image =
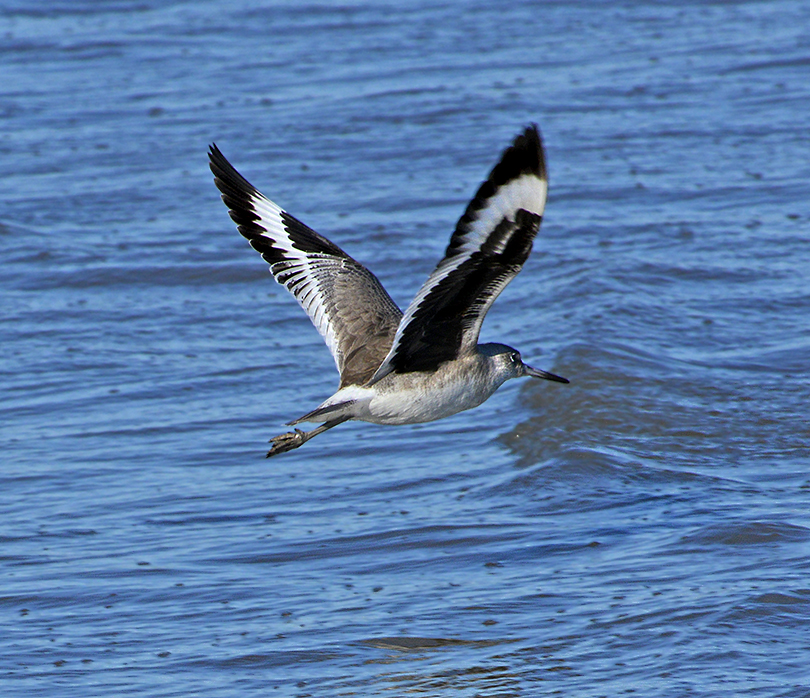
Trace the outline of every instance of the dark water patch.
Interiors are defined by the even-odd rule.
[[[792,592],[774,590],[738,600],[729,610],[718,618],[718,624],[723,627],[730,627],[740,623],[751,623],[752,634],[760,632],[763,627],[774,626],[786,628],[803,626],[810,618],[810,610],[807,590],[800,590]]]
[[[745,72],[765,70],[780,69],[798,67],[803,67],[810,64],[810,57],[803,56],[794,58],[779,60],[773,60],[754,62],[748,62],[735,66],[724,71],[725,74],[732,74],[738,72]]]
[[[682,541],[687,544],[695,544],[703,546],[736,546],[759,545],[777,543],[799,543],[810,539],[810,529],[781,522],[739,522],[710,525],[699,531],[683,537]]]
[[[752,600],[756,603],[763,604],[776,604],[782,606],[800,606],[804,604],[810,603],[810,592],[807,590],[800,590],[794,594],[792,593],[786,593],[774,592],[766,593]]]
[[[266,565],[274,565],[305,560],[323,560],[346,556],[368,557],[373,560],[376,553],[385,550],[397,550],[400,554],[423,551],[426,555],[431,549],[439,548],[449,555],[456,548],[468,550],[475,555],[488,546],[496,546],[515,535],[492,524],[492,526],[430,526],[403,528],[391,531],[375,531],[353,536],[341,536],[315,540],[311,543],[269,554],[252,554],[246,557],[239,554],[225,558],[231,563]],[[221,563],[225,560],[211,561]]]
[[[238,514],[226,513],[215,515],[208,515],[202,514],[197,511],[188,511],[186,512],[173,512],[171,517],[156,519],[146,519],[144,523],[160,527],[168,526],[166,527],[179,526],[184,527],[189,526],[202,525],[206,526],[210,525],[215,526],[221,524],[245,523],[249,524],[267,520],[266,517],[260,517],[253,513],[247,514]]]
[[[224,669],[231,669],[278,668],[293,665],[297,667],[306,664],[332,661],[340,657],[339,653],[325,651],[315,652],[310,650],[303,652],[273,652],[265,654],[252,654],[230,657],[218,660],[214,660],[214,664]],[[212,660],[205,660],[201,662],[183,662],[189,665],[202,664],[209,669],[212,665]],[[303,688],[306,682],[299,687]]]
[[[446,647],[456,647],[461,646],[485,648],[508,644],[517,641],[508,639],[500,640],[470,640],[454,638],[437,638],[402,636],[398,637],[383,637],[373,638],[357,641],[361,644],[378,649],[404,651],[404,652],[440,649]]]

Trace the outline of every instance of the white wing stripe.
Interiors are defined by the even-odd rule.
[[[460,250],[461,254],[467,253],[462,261],[478,250],[492,231],[504,218],[514,221],[517,210],[523,209],[541,216],[543,215],[547,194],[547,182],[534,174],[524,174],[499,188],[494,195],[487,200],[486,206],[478,211],[475,219],[470,225],[469,230],[464,236]],[[457,258],[452,257],[442,261],[449,261]]]
[[[514,222],[516,213],[520,209],[542,216],[545,204],[547,188],[547,182],[533,175],[524,175],[500,188],[495,195],[488,200],[487,205],[481,212],[471,227],[470,240],[478,240],[481,244],[493,229],[505,218]],[[496,251],[502,253],[505,243]],[[479,248],[477,244],[473,251]]]
[[[271,271],[278,281],[293,293],[299,303],[323,338],[333,357],[339,372],[341,368],[342,358],[334,330],[329,320],[329,315],[321,294],[316,271],[323,271],[339,262],[322,254],[308,254],[294,247],[291,241],[282,217],[283,210],[261,194],[249,197],[254,213],[260,218],[255,222],[267,232],[261,236],[271,241],[274,247],[279,248],[289,255],[290,259],[271,265]]]

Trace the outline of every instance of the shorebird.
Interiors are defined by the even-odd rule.
[[[529,125],[507,148],[460,218],[443,257],[403,314],[373,273],[331,242],[270,201],[237,172],[215,145],[210,145],[209,158],[214,181],[239,231],[270,266],[274,278],[294,295],[329,347],[340,375],[339,389],[315,409],[288,423],[290,427],[306,421],[321,424],[311,431],[296,430],[272,438],[267,458],[299,447],[313,437],[350,419],[391,426],[432,421],[481,405],[508,379],[528,376],[568,384],[568,379],[525,365],[518,350],[498,343],[477,344],[484,316],[500,292],[517,275],[529,255],[542,218],[547,195],[547,173],[541,137],[536,125]]]

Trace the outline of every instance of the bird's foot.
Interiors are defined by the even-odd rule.
[[[289,432],[275,437],[270,440],[272,446],[266,457],[268,458],[292,450],[301,446],[308,438],[309,434],[301,430],[296,428],[294,432]]]

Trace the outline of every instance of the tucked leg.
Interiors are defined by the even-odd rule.
[[[305,432],[297,428],[293,431],[277,436],[270,440],[272,446],[266,457],[268,458],[294,449],[299,447],[311,438],[348,420],[349,416],[345,416],[326,422],[309,432]]]

